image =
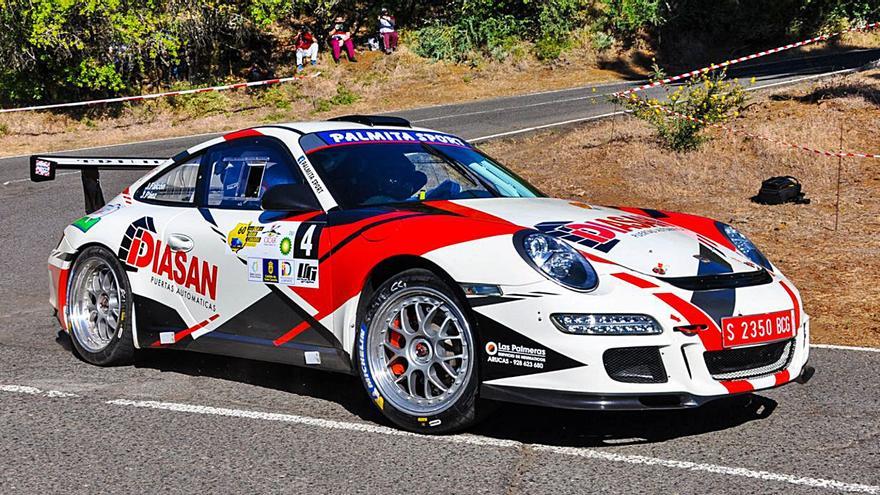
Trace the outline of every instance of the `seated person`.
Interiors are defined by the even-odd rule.
[[[404,157],[400,157],[399,159],[382,163],[371,175],[371,183],[366,186],[369,195],[362,204],[381,204],[402,202],[411,199],[427,184],[427,177],[424,173],[416,170],[414,165]]]
[[[329,32],[333,58],[335,63],[339,63],[342,48],[344,47],[350,62],[356,62],[355,52],[351,33],[350,33],[343,17],[337,17],[335,21],[334,28]]]

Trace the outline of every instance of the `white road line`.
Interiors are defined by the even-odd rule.
[[[35,387],[15,385],[0,385],[0,391],[4,392],[17,393],[55,398],[78,397],[76,394],[52,390],[45,391]]]
[[[843,482],[829,479],[815,478],[761,471],[703,463],[673,460],[635,455],[619,454],[584,448],[562,447],[538,444],[524,444],[518,441],[499,439],[467,434],[447,436],[425,436],[376,425],[323,419],[294,415],[176,403],[116,399],[105,402],[106,404],[188,413],[283,422],[338,430],[353,431],[394,436],[415,437],[429,441],[448,442],[500,448],[528,448],[537,451],[601,461],[637,465],[657,466],[680,470],[702,472],[737,477],[742,477],[845,492],[873,494],[880,494],[880,486]]]
[[[815,348],[832,349],[839,350],[856,351],[867,352],[880,353],[880,348],[869,347],[851,346],[842,345],[826,344],[812,344],[811,342],[810,347]]]
[[[618,111],[599,115],[575,119],[527,128],[479,137],[467,140],[470,142],[478,142],[527,132],[555,127],[574,123],[590,121],[604,118],[625,113],[625,111]]]
[[[764,85],[756,85],[745,90],[748,91],[752,91],[786,85],[792,85],[803,81],[834,76],[858,71],[861,68],[853,68],[849,69],[843,69],[841,70],[823,73],[806,76],[790,80],[781,81]]]
[[[0,156],[0,161],[21,158],[26,158],[32,155],[37,155],[54,154],[84,151],[143,144],[157,142],[183,140],[189,138],[223,134],[223,131],[210,132],[173,137],[159,138],[147,140],[128,142],[91,147],[60,150],[37,152],[20,155],[6,156]]]
[[[2,183],[5,186],[9,185],[14,183],[27,182],[31,180],[30,178],[23,178],[17,179],[8,180]],[[73,171],[75,172],[57,172],[55,178],[70,175],[75,175],[81,172]]]
[[[592,95],[547,101],[516,106],[500,107],[487,110],[476,111],[432,117],[410,121],[413,123],[418,123],[477,115],[501,112],[511,110],[517,110],[534,107],[577,101],[594,99],[610,95],[605,93],[598,93]]]

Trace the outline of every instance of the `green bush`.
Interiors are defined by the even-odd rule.
[[[598,51],[603,51],[608,50],[613,47],[615,40],[613,36],[605,32],[601,31],[596,31],[591,34],[591,39],[593,48]]]
[[[230,100],[224,93],[211,91],[213,92],[196,93],[172,97],[170,102],[172,106],[181,110],[190,117],[194,118],[227,113],[230,107]]]
[[[665,90],[665,98],[644,100],[633,94],[623,100],[624,105],[634,116],[651,124],[655,129],[662,143],[667,147],[675,151],[688,151],[695,150],[709,138],[701,132],[707,125],[715,123],[725,123],[736,116],[746,100],[746,92],[738,82],[727,80],[723,71],[718,73],[688,80],[685,84],[672,91],[669,86],[662,86]],[[655,79],[661,79],[665,76],[658,71]],[[682,116],[694,117],[702,122],[696,122]],[[679,115],[668,113],[673,112]]]
[[[337,87],[337,91],[335,95],[329,98],[318,98],[314,104],[316,113],[325,112],[333,109],[333,107],[350,105],[357,102],[362,98],[359,95],[340,82]]]
[[[627,37],[632,37],[642,29],[659,26],[663,21],[659,0],[601,0],[605,11],[606,23],[611,31]]]
[[[414,37],[415,43],[413,50],[417,55],[434,60],[446,60],[460,62],[467,60],[475,47],[458,26],[449,26],[436,24],[417,30]]]

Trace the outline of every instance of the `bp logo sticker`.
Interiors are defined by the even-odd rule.
[[[287,256],[292,252],[293,243],[290,237],[284,237],[281,241],[279,245],[279,249],[282,255]]]

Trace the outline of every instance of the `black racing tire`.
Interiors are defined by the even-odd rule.
[[[100,366],[116,366],[130,364],[133,360],[135,351],[131,321],[131,293],[130,284],[125,270],[115,255],[105,247],[92,246],[83,250],[78,256],[71,269],[65,307],[65,320],[75,355],[89,363]],[[91,313],[96,315],[100,312],[104,327],[104,332],[96,330],[89,335],[88,315],[90,303],[97,308]],[[97,301],[95,297],[91,297],[87,285],[93,283],[97,277],[98,292]],[[105,287],[101,287],[101,279],[112,281],[113,285],[108,282]],[[111,318],[117,323],[115,328],[107,326]],[[101,342],[91,340],[90,335]]]
[[[477,398],[479,385],[478,353],[479,345],[475,327],[466,302],[440,278],[430,271],[423,269],[410,269],[393,276],[378,287],[368,298],[358,325],[355,347],[355,366],[370,399],[383,415],[400,428],[410,431],[431,434],[451,433],[471,426],[484,417],[483,410],[490,410]],[[426,301],[442,301],[450,306],[440,306],[446,314],[436,313],[441,318],[453,316],[456,327],[445,332],[461,336],[455,341],[442,339],[443,327],[435,323],[434,327],[440,328],[432,341],[415,334],[399,333],[404,343],[400,352],[414,358],[406,361],[406,368],[412,366],[416,372],[419,338],[432,348],[430,358],[442,360],[441,352],[453,355],[459,352],[469,359],[453,359],[451,368],[456,368],[461,375],[457,381],[451,374],[436,369],[443,364],[428,364],[428,374],[434,374],[435,379],[446,378],[441,384],[449,387],[445,403],[435,406],[443,409],[434,411],[415,411],[411,402],[417,399],[404,390],[398,391],[387,378],[395,359],[403,359],[387,351],[384,358],[377,355],[378,342],[385,343],[394,332],[387,331],[388,320],[385,316],[396,313],[397,306],[406,307],[407,301],[417,301],[424,295]],[[429,386],[434,393],[440,390],[425,382],[425,373],[421,373],[422,382],[416,377],[416,389]],[[390,377],[408,381],[408,373],[406,378]],[[429,302],[418,303],[431,307]],[[393,320],[402,329],[403,324]],[[410,399],[400,399],[408,394]]]

